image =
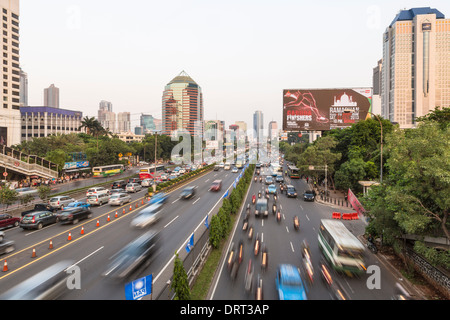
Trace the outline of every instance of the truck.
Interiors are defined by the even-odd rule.
[[[29,213],[40,211],[47,211],[56,212],[56,209],[52,209],[48,204],[44,203],[38,203],[40,204],[35,204],[33,209],[25,211],[24,210],[21,214],[22,217]]]

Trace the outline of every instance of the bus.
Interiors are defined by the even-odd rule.
[[[288,176],[292,179],[299,179],[300,177],[299,170],[295,165],[291,165],[287,167],[287,172]]]
[[[116,165],[112,165],[95,167],[92,169],[93,177],[106,177],[120,174],[124,172],[124,165],[120,164],[114,164]]]
[[[152,166],[140,169],[139,172],[139,177],[141,180],[154,178],[155,174],[155,167],[153,164]],[[161,174],[165,172],[165,166],[163,165],[157,165],[156,168],[156,176],[160,176]]]
[[[236,167],[239,169],[242,169],[244,165],[244,161],[241,159],[237,159],[236,163]]]
[[[341,221],[326,219],[322,219],[320,225],[318,236],[319,247],[325,258],[336,271],[344,273],[348,275],[364,273],[366,269],[364,265],[363,256],[365,248],[361,242],[349,231]]]
[[[271,163],[270,168],[271,174],[274,178],[275,177],[278,175],[282,175],[282,166],[281,166],[277,163]]]

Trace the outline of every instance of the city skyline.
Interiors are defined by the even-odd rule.
[[[150,114],[161,119],[161,89],[174,75],[184,70],[201,84],[204,96],[204,119],[222,119],[228,125],[240,120],[251,123],[254,110],[261,110],[265,115],[264,128],[271,119],[281,124],[282,104],[282,89],[294,87],[313,88],[372,87],[372,69],[382,57],[382,39],[385,29],[401,9],[426,6],[439,9],[447,17],[450,13],[450,3],[446,1],[434,1],[424,4],[420,1],[379,2],[375,5],[350,0],[344,4],[327,1],[320,4],[300,4],[293,1],[269,2],[233,2],[224,4],[199,1],[191,3],[176,2],[169,11],[166,3],[137,2],[138,10],[123,11],[118,2],[94,2],[80,1],[70,4],[47,0],[37,2],[22,0],[20,5],[21,15],[21,68],[28,74],[29,88],[29,105],[41,105],[43,89],[53,82],[61,89],[60,107],[79,111],[88,116],[95,116],[99,101],[104,99],[112,102],[117,112],[129,111],[131,115],[132,128],[139,124],[140,113]],[[193,39],[176,39],[179,43],[170,45],[173,38],[181,29],[199,34]],[[301,19],[285,12],[316,12]],[[113,22],[120,18],[124,22],[116,26]],[[54,34],[50,39],[38,35]],[[343,81],[342,74],[347,75]]]

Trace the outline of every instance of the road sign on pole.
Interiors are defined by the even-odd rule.
[[[152,294],[152,273],[151,275],[141,278],[126,284],[125,287],[125,294],[126,300],[137,300],[147,295]]]

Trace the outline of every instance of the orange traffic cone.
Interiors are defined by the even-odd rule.
[[[68,239],[66,240],[71,241],[72,240],[71,233],[72,232],[69,232]]]
[[[100,224],[99,225],[99,221],[98,219],[96,225],[98,228]]]
[[[130,204],[129,210],[132,211],[132,206]]]
[[[3,272],[7,272],[8,271],[7,260],[5,259],[4,263]]]
[[[53,249],[52,239],[51,241],[50,239],[49,248],[49,249]]]
[[[108,223],[110,220],[110,215],[108,214],[107,219]]]
[[[127,213],[126,212],[124,207],[123,210],[123,214]]]
[[[141,204],[143,205],[144,204],[144,200],[143,198]]]
[[[80,234],[83,235],[84,235],[84,226],[82,226]]]
[[[35,258],[37,256],[36,253],[35,248],[33,248],[32,256],[30,257]]]
[[[119,217],[118,216],[117,210],[115,213],[115,218]]]

